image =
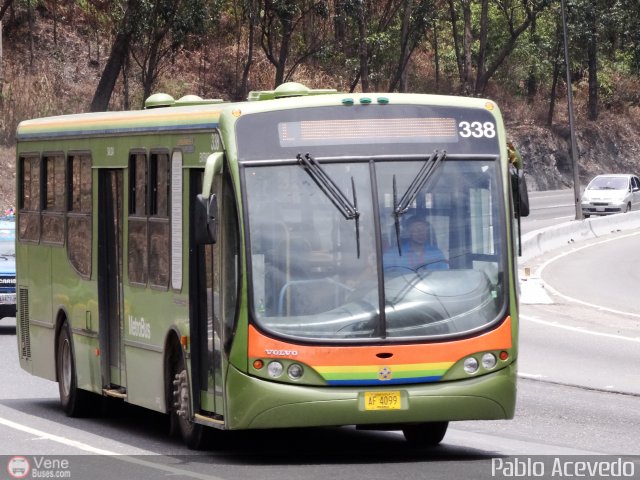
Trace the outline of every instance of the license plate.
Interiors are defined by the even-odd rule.
[[[397,410],[401,409],[401,396],[400,391],[388,391],[384,392],[364,392],[365,410]]]
[[[15,304],[16,302],[16,295],[14,294],[0,294],[0,304]]]

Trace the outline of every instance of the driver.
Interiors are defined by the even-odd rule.
[[[400,242],[400,253],[397,246],[393,246],[389,251],[385,253],[383,260],[385,267],[405,267],[414,270],[423,267],[429,270],[437,270],[448,269],[448,264],[445,256],[441,250],[429,241],[430,224],[423,218],[415,215],[407,220],[407,225],[408,237]]]

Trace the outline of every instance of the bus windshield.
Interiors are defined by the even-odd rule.
[[[505,267],[503,247],[504,227],[499,209],[498,160],[460,159],[442,161],[433,177],[422,186],[406,212],[399,216],[394,207],[426,162],[422,159],[323,163],[322,168],[349,198],[357,198],[358,225],[347,219],[305,172],[296,164],[246,167],[246,179],[254,319],[262,328],[279,336],[310,341],[404,339],[458,336],[482,329],[499,320],[505,301],[505,293],[501,284]]]

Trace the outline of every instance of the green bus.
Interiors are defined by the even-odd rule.
[[[518,296],[514,249],[518,242],[507,157],[505,131],[499,108],[491,100],[420,94],[348,94],[287,83],[272,91],[251,92],[247,102],[229,103],[190,96],[177,100],[161,94],[150,97],[144,110],[68,115],[23,121],[17,130],[17,341],[21,366],[29,373],[58,382],[62,407],[70,417],[91,413],[107,396],[170,415],[172,430],[181,434],[189,448],[201,448],[212,429],[230,430],[353,425],[365,429],[402,430],[408,441],[431,446],[441,441],[451,420],[512,419],[515,407],[517,366]]]

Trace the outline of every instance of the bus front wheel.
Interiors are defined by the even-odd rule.
[[[448,422],[430,422],[425,423],[406,425],[402,430],[406,440],[413,445],[421,447],[426,447],[435,446],[439,444],[445,436],[448,426]]]
[[[170,386],[172,394],[171,397],[171,432],[178,432],[183,439],[188,448],[195,450],[200,450],[205,448],[207,427],[195,423],[191,420],[192,416],[191,409],[191,391],[187,371],[182,353],[179,349],[172,357],[171,362],[171,371],[170,378],[172,382]]]
[[[69,326],[65,320],[59,332],[58,338],[56,358],[56,370],[61,404],[67,416],[74,417],[83,416],[86,412],[86,398],[89,393],[77,388],[77,377],[74,353],[71,338]]]

